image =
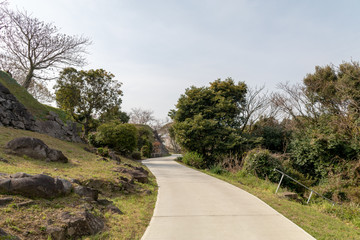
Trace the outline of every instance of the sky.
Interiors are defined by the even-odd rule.
[[[123,0],[8,0],[12,9],[25,10],[41,20],[52,23],[61,29],[62,33],[73,35],[82,35],[91,39],[93,44],[88,48],[88,65],[83,69],[95,69],[102,68],[114,74],[116,79],[122,82],[123,97],[122,110],[129,112],[133,108],[149,109],[154,111],[155,118],[164,119],[170,109],[174,109],[177,101],[186,88],[193,86],[206,86],[215,79],[231,77],[236,81],[243,81],[251,88],[264,86],[267,91],[276,91],[278,83],[301,83],[307,73],[313,73],[316,65],[339,64],[345,61],[360,61],[360,1],[354,0],[301,0]]]

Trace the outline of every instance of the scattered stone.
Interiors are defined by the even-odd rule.
[[[53,178],[49,176],[41,174],[35,175],[31,175],[24,173],[17,173],[10,176],[10,178],[0,179],[0,193],[11,194],[18,194],[27,197],[34,198],[38,198],[38,197],[42,198],[51,199],[60,196],[65,195],[67,192],[63,184],[63,181],[57,178]]]
[[[122,215],[123,213],[119,208],[111,204],[106,207],[107,210],[112,212],[113,213],[117,214]]]
[[[0,228],[0,239],[3,240],[1,239],[8,240],[19,240],[21,239],[16,236],[11,235],[5,232],[5,231]]]
[[[136,180],[141,183],[148,183],[148,175],[140,170],[138,169],[131,169],[120,167],[117,168],[113,170],[116,172],[118,172],[130,175],[131,176]],[[144,170],[146,171],[145,168]]]
[[[9,163],[9,161],[1,157],[0,158],[0,162],[7,163]]]
[[[74,188],[74,192],[80,196],[85,198],[89,198],[89,200],[94,201],[96,201],[98,198],[99,191],[95,189],[83,186],[77,186]]]
[[[31,200],[28,201],[16,204],[18,208],[19,207],[23,207],[33,205],[35,202]]]
[[[105,199],[99,199],[98,198],[97,203],[104,206],[114,203],[112,201]]]
[[[7,197],[3,198],[0,198],[0,206],[3,206],[8,204],[13,201],[13,198],[11,197]]]
[[[20,137],[22,138],[17,138],[7,143],[6,148],[10,149],[12,154],[13,153],[22,156],[22,155],[26,155],[33,158],[56,162],[60,162],[67,163],[69,160],[65,157],[61,151],[49,148],[42,140],[36,138],[26,137]]]
[[[114,183],[113,182],[100,179],[88,179],[81,184],[99,191],[105,190],[111,192],[118,192],[122,190],[122,186]]]

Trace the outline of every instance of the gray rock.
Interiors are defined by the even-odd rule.
[[[47,226],[46,232],[49,234],[52,240],[65,240],[66,238],[66,230],[64,228],[49,226]]]
[[[96,217],[89,212],[85,210],[86,211],[81,211],[70,214],[69,212],[65,212],[60,216],[60,220],[61,222],[66,224],[66,239],[72,239],[79,238],[83,236],[92,235],[96,234],[104,228],[104,223],[102,219],[97,217]]]
[[[72,186],[71,182],[65,179],[60,178],[56,178],[62,182],[64,188],[64,192],[66,195],[70,193],[71,193],[72,187]]]
[[[29,177],[33,177],[33,176],[26,173],[20,172],[13,174],[10,175],[10,178],[22,178]]]
[[[25,207],[35,204],[35,202],[31,200],[27,201],[16,204],[17,207]]]
[[[66,163],[68,160],[63,154],[61,151],[49,148],[42,140],[36,138],[26,137],[20,137],[22,138],[17,138],[7,143],[6,148],[10,149],[13,153],[21,156],[24,155],[37,159],[45,159],[49,161]]]
[[[77,186],[74,188],[74,192],[80,196],[85,198],[89,198],[90,200],[97,201],[98,197],[99,191],[95,189],[83,186]]]
[[[35,120],[31,113],[13,96],[9,90],[0,83],[0,126],[12,127],[15,128],[28,130],[42,133],[64,140],[78,142],[82,142],[77,125],[70,121],[66,127],[56,113],[50,111],[46,121]]]
[[[13,198],[11,197],[7,197],[3,198],[0,198],[0,206],[3,206],[8,204],[13,201]]]
[[[17,194],[28,197],[33,198],[43,198],[50,199],[61,196],[65,195],[66,193],[63,183],[59,180],[43,174],[39,174],[34,176],[28,175],[29,176],[24,175],[21,177],[16,177],[1,179],[0,182],[0,193],[11,194]]]
[[[137,169],[130,169],[122,167],[119,167],[113,170],[116,172],[118,172],[130,175],[132,177],[139,182],[144,183],[148,183],[148,175],[141,170]],[[146,171],[145,168],[144,171]]]

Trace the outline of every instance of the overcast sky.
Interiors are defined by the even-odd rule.
[[[341,0],[286,0],[145,0],[9,0],[11,8],[25,9],[41,20],[52,23],[61,28],[61,32],[72,35],[83,35],[92,39],[93,43],[89,48],[89,64],[83,69],[102,68],[113,73],[122,84],[124,93],[122,109],[128,112],[132,108],[152,109],[158,118],[165,118],[169,110],[173,108],[181,94],[191,85],[204,86],[215,79],[231,77],[236,81],[243,81],[251,87],[264,85],[270,91],[274,91],[279,82],[300,83],[306,74],[314,71],[315,65],[338,64],[343,61],[360,60],[360,1]]]

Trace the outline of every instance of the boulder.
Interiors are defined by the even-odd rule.
[[[66,237],[61,239],[75,239],[83,237],[81,236],[93,235],[101,231],[104,227],[104,223],[102,219],[95,216],[88,211],[84,210],[86,211],[81,211],[70,214],[69,212],[64,212],[60,217],[59,221],[65,224],[64,230],[64,234],[60,234],[59,228],[57,232],[56,230],[58,236],[64,236]],[[60,239],[62,238],[57,238]]]
[[[98,197],[99,191],[92,188],[87,187],[83,186],[77,186],[74,188],[74,192],[80,196],[86,198],[91,199],[89,200],[97,201]]]
[[[64,195],[66,195],[68,191],[64,186],[63,181],[58,178],[53,178],[49,176],[41,174],[35,175],[30,175],[23,173],[16,173],[18,174],[11,175],[10,178],[0,179],[0,193],[9,194],[18,194],[26,197],[35,198],[43,198],[50,199]]]
[[[12,154],[13,153],[17,155],[26,155],[33,158],[37,159],[41,159],[49,161],[66,163],[69,161],[68,160],[61,151],[49,148],[42,140],[36,138],[26,137],[20,137],[22,138],[17,138],[7,143],[6,148],[10,149]]]

